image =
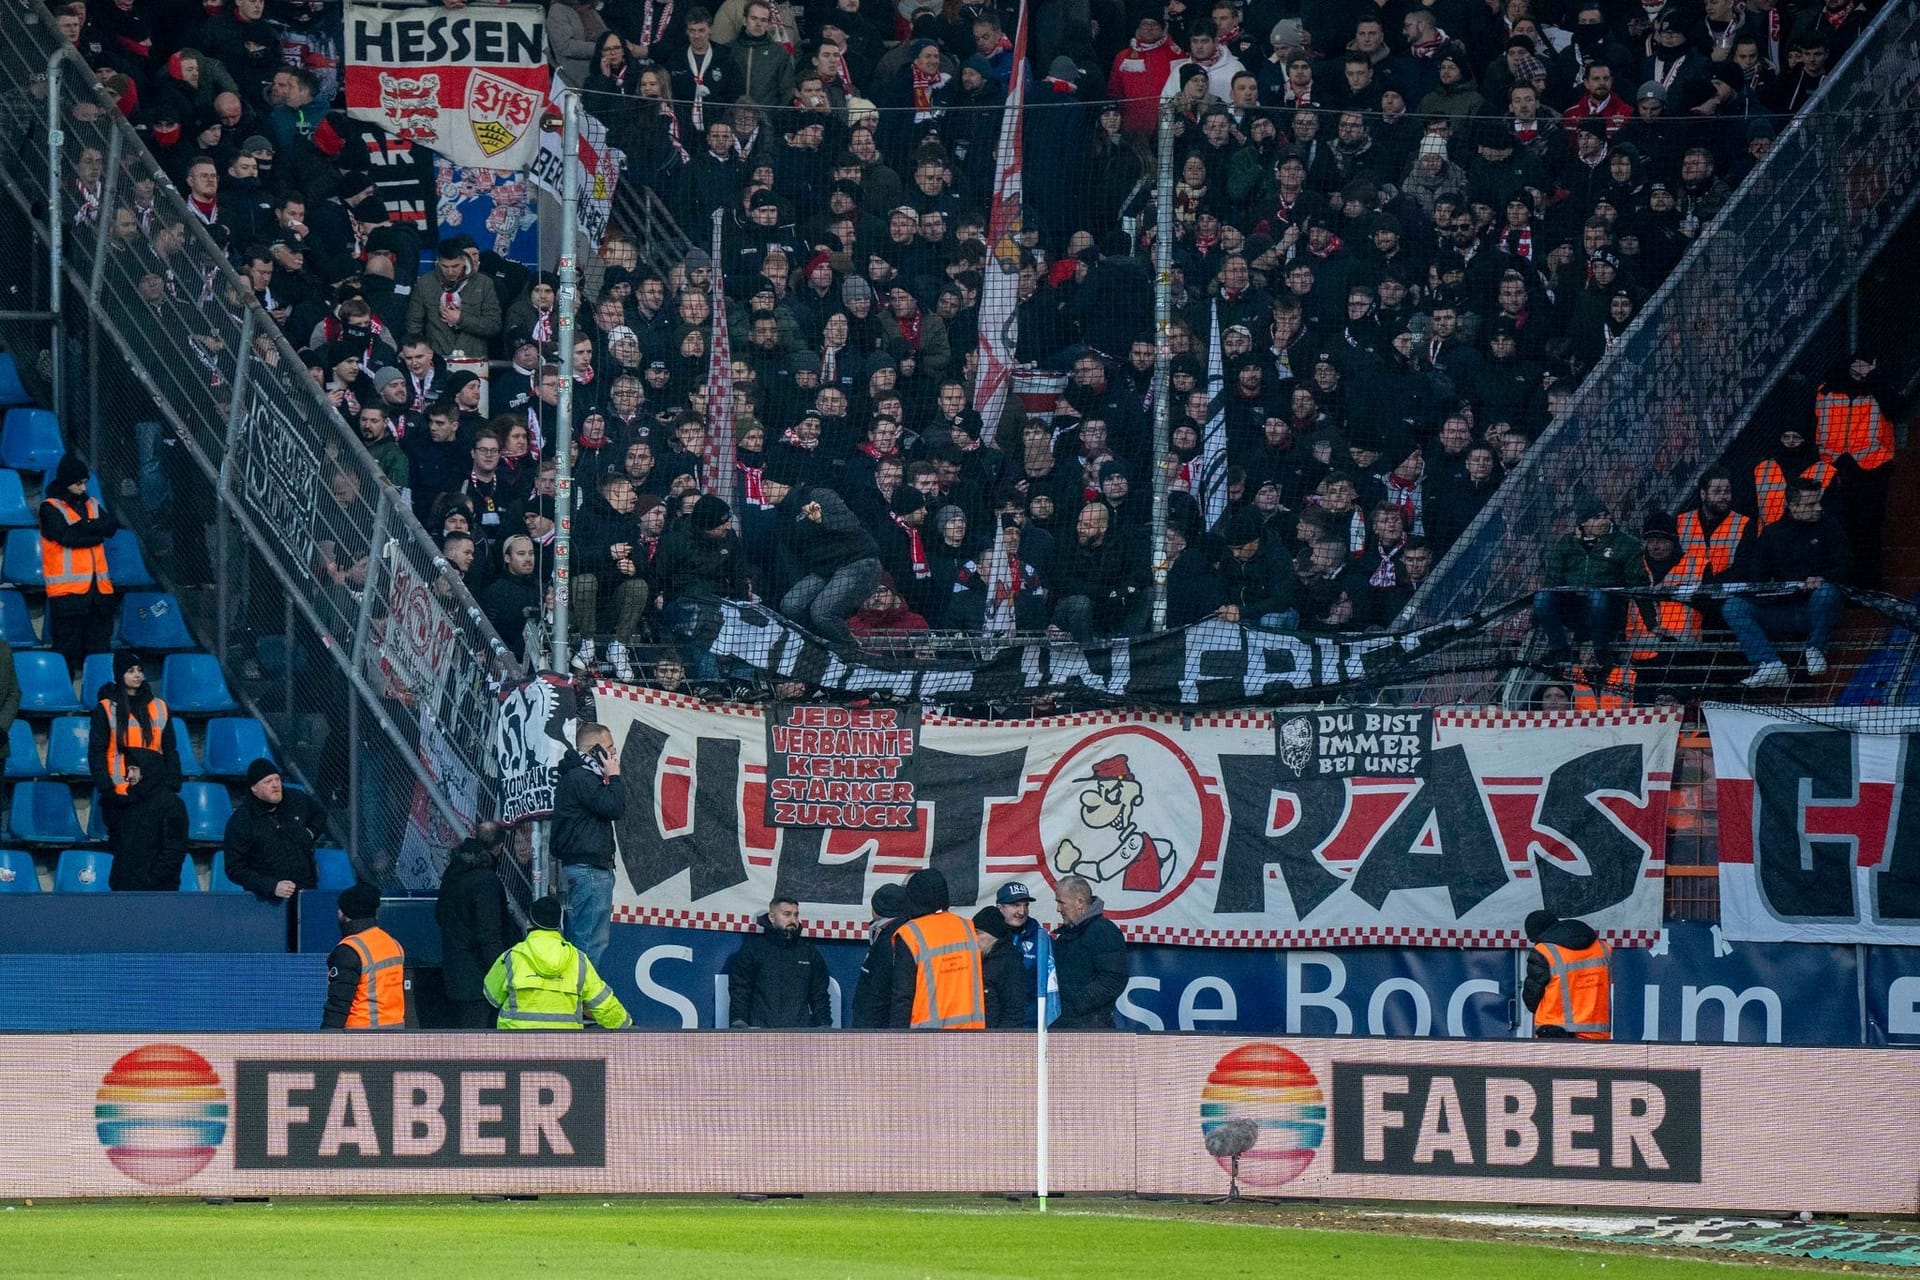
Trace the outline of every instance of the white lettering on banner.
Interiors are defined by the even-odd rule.
[[[500,787],[499,820],[508,825],[552,814],[559,765],[570,748],[576,724],[572,717],[572,695],[559,678],[537,677],[503,691],[492,751]]]
[[[740,929],[776,890],[796,895],[816,936],[857,937],[873,890],[938,860],[957,902],[979,903],[1005,878],[1051,885],[1070,873],[1092,880],[1110,918],[1134,941],[1200,946],[1299,947],[1328,943],[1519,946],[1525,914],[1540,907],[1587,920],[1618,944],[1650,943],[1659,935],[1667,800],[1678,718],[1637,710],[1567,722],[1553,716],[1371,711],[1281,713],[1304,724],[1297,744],[1266,710],[1174,717],[1123,714],[988,723],[923,714],[917,739],[903,737],[893,711],[811,704],[790,724],[755,708],[719,712],[691,700],[625,686],[601,685],[596,713],[620,744],[629,794],[653,808],[620,824],[616,917],[704,928]],[[731,637],[738,652],[766,644],[764,668],[777,670],[785,632],[774,627]],[[514,766],[501,767],[509,813],[524,812]],[[1125,682],[1128,648],[1116,646],[1108,679]],[[1428,1026],[1442,1007],[1437,1001],[1414,1012]]]
[[[664,960],[690,964],[694,959],[694,951],[689,947],[677,945],[662,945],[649,948],[636,960],[635,981],[642,995],[672,1010],[679,1016],[681,1029],[694,1030],[699,1028],[698,1010],[690,999],[654,978],[653,967]]]
[[[412,703],[424,700],[437,690],[453,656],[458,632],[434,591],[416,575],[411,564],[397,553],[390,558],[390,579],[379,660],[382,672]]]
[[[315,497],[321,490],[321,461],[307,443],[312,434],[293,420],[277,398],[280,390],[261,376],[262,365],[249,385],[247,410],[242,421],[242,469],[236,497],[253,513],[264,535],[277,540],[286,552],[285,566],[292,572],[312,578],[316,550]]]
[[[1901,976],[1889,984],[1887,1002],[1889,1011],[1886,1030],[1889,1035],[1912,1036],[1920,1035],[1920,976]]]
[[[1722,1027],[1722,1038],[1730,1042],[1738,1041],[1741,1019],[1749,1002],[1758,1004],[1763,1014],[1766,1043],[1777,1044],[1781,1042],[1782,1011],[1778,993],[1763,987],[1749,988],[1738,993],[1723,985],[1710,985],[1700,989],[1689,985],[1682,987],[1680,1033],[1681,1040],[1696,1040],[1700,1013],[1709,1005],[1718,1005]]]

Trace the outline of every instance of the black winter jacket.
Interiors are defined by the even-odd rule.
[[[878,1029],[888,1027],[891,1010],[894,935],[900,922],[896,919],[877,920],[870,925],[870,944],[855,988],[849,1025],[855,1028]]]
[[[561,763],[555,801],[551,845],[554,856],[564,864],[586,865],[610,871],[614,868],[615,840],[612,824],[625,815],[626,794],[619,778],[609,780],[588,766],[578,752],[570,752]]]
[[[814,942],[772,927],[764,914],[756,921],[762,931],[748,936],[727,962],[731,1025],[768,1029],[798,1029],[830,1026],[831,1018],[828,971],[822,953]]]
[[[1018,942],[1012,938],[996,941],[983,960],[983,975],[986,1003],[986,1023],[989,1030],[1032,1030],[1036,1022],[1034,981],[1024,965]]]
[[[509,926],[506,897],[498,874],[492,864],[471,864],[457,857],[450,864],[440,886],[434,914],[441,934],[443,982],[449,999],[473,1001],[484,999],[483,981],[493,962],[517,940]]]
[[[228,878],[265,901],[273,901],[275,887],[280,880],[290,880],[301,890],[315,889],[318,883],[314,849],[326,826],[325,814],[320,804],[305,792],[286,790],[279,805],[270,807],[249,792],[229,819],[223,838]]]
[[[1063,924],[1055,933],[1053,951],[1061,1001],[1061,1017],[1053,1024],[1056,1029],[1114,1029],[1114,1008],[1128,981],[1127,945],[1118,927],[1103,915],[1103,904],[1095,897],[1088,915],[1076,924]]]

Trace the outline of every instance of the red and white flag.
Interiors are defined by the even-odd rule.
[[[988,227],[989,259],[980,302],[980,360],[975,402],[988,436],[997,429],[1011,383],[1018,337],[1018,296],[1021,250],[1016,240],[1021,230],[1023,195],[1022,151],[1024,106],[1027,80],[1028,10],[1022,0],[1013,51],[1013,63],[995,163],[996,180]]]

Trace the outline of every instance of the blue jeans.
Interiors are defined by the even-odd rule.
[[[1625,601],[1601,591],[1542,590],[1535,594],[1532,604],[1533,623],[1540,631],[1549,651],[1570,649],[1573,637],[1591,641],[1599,652],[1610,647],[1624,620]]]
[[[1808,649],[1825,650],[1842,611],[1845,599],[1837,586],[1826,582],[1805,598],[1797,597],[1776,602],[1758,601],[1742,597],[1728,599],[1722,607],[1723,621],[1734,634],[1749,662],[1757,666],[1781,660],[1769,636],[1805,635]]]
[[[564,936],[597,968],[609,942],[614,876],[612,871],[581,864],[562,864],[562,874],[567,912]]]

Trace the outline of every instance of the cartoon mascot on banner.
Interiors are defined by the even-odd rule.
[[[1078,795],[1080,820],[1092,833],[1111,833],[1112,847],[1102,855],[1084,851],[1070,838],[1062,838],[1053,856],[1054,866],[1061,875],[1079,875],[1100,884],[1120,875],[1122,890],[1155,893],[1165,888],[1178,863],[1174,847],[1164,838],[1150,835],[1137,827],[1135,818],[1144,800],[1143,788],[1131,770],[1127,756],[1117,755],[1095,762],[1091,774],[1071,781],[1090,784]]]

